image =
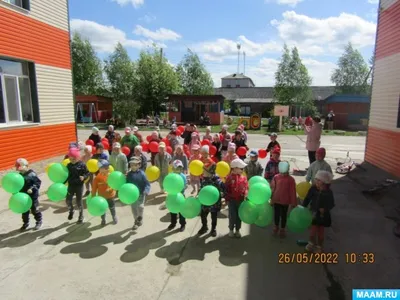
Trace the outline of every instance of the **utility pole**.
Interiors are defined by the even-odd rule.
[[[240,67],[240,54],[241,44],[239,43],[237,43],[238,57],[237,73],[237,75],[239,75]]]

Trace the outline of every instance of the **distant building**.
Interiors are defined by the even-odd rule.
[[[231,74],[221,79],[221,87],[224,88],[248,88],[255,87],[255,85],[251,78],[246,76],[242,74]]]

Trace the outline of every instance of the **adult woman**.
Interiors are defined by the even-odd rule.
[[[307,151],[308,149],[309,164],[313,163],[316,159],[316,152],[317,150],[320,146],[320,142],[322,131],[322,127],[320,123],[321,121],[319,117],[313,117],[312,120],[312,125],[310,126],[304,126],[304,130],[306,135],[307,135],[306,146]]]

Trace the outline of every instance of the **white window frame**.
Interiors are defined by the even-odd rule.
[[[0,0],[1,1],[2,1],[13,7],[15,7],[19,9],[21,9],[25,11],[29,11],[30,9],[30,0],[19,0],[19,1],[21,5],[15,4],[10,1],[12,0]],[[28,7],[24,7],[24,1],[27,1],[25,6],[29,6]]]
[[[32,102],[32,98],[29,73],[29,67],[28,70],[28,75],[13,75],[5,73],[0,73],[0,78],[2,86],[3,105],[5,114],[5,123],[0,123],[0,127],[5,127],[19,125],[33,124],[34,122],[33,107]],[[8,105],[6,97],[5,77],[14,78],[16,81],[16,92],[18,99],[18,107],[19,117],[20,121],[10,121],[8,114]],[[20,91],[19,78],[28,79],[28,84],[30,100],[30,108],[32,115],[32,121],[23,121],[23,116],[21,100]],[[18,62],[23,64],[28,62]]]

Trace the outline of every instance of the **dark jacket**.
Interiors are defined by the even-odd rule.
[[[106,150],[112,150],[112,145],[115,138],[115,132],[113,131],[107,131],[105,135],[105,138],[108,140],[110,148]]]
[[[127,183],[131,183],[135,185],[136,185],[139,190],[141,196],[144,193],[149,194],[150,192],[150,184],[146,177],[144,172],[140,169],[134,172],[133,171],[129,171],[127,175]]]
[[[96,135],[92,134],[88,137],[90,138],[88,139],[93,141],[95,146],[99,143],[101,143],[101,139],[100,135]]]
[[[216,187],[219,191],[220,192],[218,201],[213,205],[209,206],[202,205],[202,210],[204,211],[217,212],[221,210],[221,202],[222,196],[225,190],[225,188],[224,184],[220,179],[218,176],[215,175],[211,177],[203,177],[201,181],[201,188],[206,187],[204,186],[212,185]]]
[[[333,208],[335,206],[333,193],[331,189],[320,191],[314,186],[312,186],[306,196],[303,202],[303,206],[306,207],[310,206],[310,210],[311,210],[313,214],[313,218],[312,225],[316,225],[320,226],[329,227],[331,226],[331,216],[330,212]],[[324,212],[322,215],[319,210],[320,208],[324,208]]]
[[[184,144],[189,145],[191,141],[191,136],[192,132],[191,131],[187,131],[185,130],[182,134],[181,136],[184,140]]]
[[[220,142],[214,142],[213,140],[212,145],[215,146],[217,149],[217,153],[216,151],[215,157],[217,157],[218,161],[220,161],[222,157],[222,151],[221,153],[222,143]]]
[[[79,161],[74,164],[70,163],[66,166],[69,172],[67,180],[69,186],[72,186],[83,185],[85,180],[90,176],[90,172],[88,170],[86,166],[82,161]],[[85,177],[83,181],[82,182],[79,178],[81,176]]]
[[[268,145],[266,150],[267,152],[271,152],[275,147],[277,147],[281,148],[279,143],[276,141],[273,142],[272,140]]]
[[[39,190],[41,186],[41,181],[37,175],[34,171],[30,169],[26,172],[21,174],[24,179],[24,185],[20,191],[20,192],[25,193],[27,193],[30,188],[32,190],[32,194],[28,194],[31,196],[32,200],[37,199],[39,195]]]

